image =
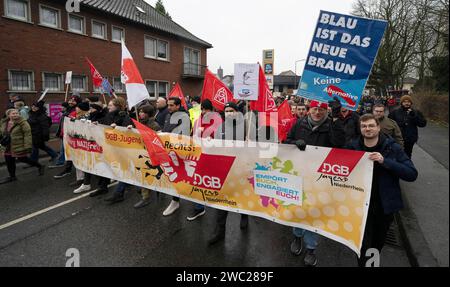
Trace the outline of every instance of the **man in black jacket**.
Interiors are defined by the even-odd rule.
[[[247,133],[246,126],[246,122],[243,115],[239,110],[239,107],[236,103],[230,102],[225,105],[224,114],[225,112],[225,120],[222,124],[216,131],[214,138],[217,139],[239,141],[245,141]],[[216,226],[213,234],[209,240],[208,239],[208,244],[211,245],[216,243],[224,239],[225,237],[226,224],[228,215],[228,211],[221,210],[217,209]],[[241,214],[240,229],[245,230],[248,226],[248,215]]]
[[[300,150],[304,151],[307,145],[326,147],[343,147],[345,143],[345,133],[342,121],[339,117],[341,110],[341,105],[339,99],[335,97],[330,103],[330,107],[332,112],[330,119],[327,114],[328,104],[312,101],[310,105],[309,115],[296,123],[289,133],[286,143],[291,144],[295,144]],[[307,249],[304,261],[306,266],[315,266],[318,260],[315,253],[318,243],[319,235],[315,233],[298,228],[293,229],[294,239],[291,245],[291,252],[295,255],[300,255],[303,249],[303,238]]]
[[[46,114],[46,109],[43,101],[38,101],[40,102],[33,103],[31,109],[29,113],[28,123],[30,124],[32,135],[32,139],[33,145],[32,152],[30,158],[34,161],[38,161],[39,157],[39,149],[44,150],[47,154],[51,156],[52,163],[59,155],[52,149],[45,144],[50,138],[49,136],[50,132],[51,120]]]
[[[156,117],[156,121],[159,125],[161,127],[165,126],[164,125],[165,120],[169,112],[167,104],[167,100],[163,97],[159,97],[157,100],[156,104],[157,112]]]
[[[400,146],[392,138],[381,133],[381,127],[379,122],[374,115],[366,114],[361,117],[360,122],[362,136],[352,142],[348,148],[354,150],[369,152],[369,159],[374,162],[371,196],[366,225],[361,252],[361,256],[358,261],[360,267],[366,266],[366,251],[370,248],[376,248],[380,254],[385,242],[387,232],[394,218],[394,214],[403,208],[399,179],[411,182],[415,181],[418,175],[417,171],[412,162],[407,156]]]
[[[168,113],[163,124],[162,132],[167,133],[171,133],[181,135],[190,136],[190,131],[191,129],[190,124],[191,122],[188,113],[183,110],[182,112],[181,100],[176,97],[171,97],[168,101]],[[163,211],[163,216],[168,216],[174,213],[179,207],[179,197],[173,197],[168,207]]]
[[[359,116],[357,113],[350,110],[346,108],[342,107],[341,109],[340,118],[343,122],[346,140],[346,143],[350,143],[353,139],[358,138],[360,134],[359,121]]]
[[[397,109],[393,111],[393,113],[389,115],[389,118],[395,121],[401,129],[404,142],[404,149],[406,153],[411,160],[412,154],[414,144],[418,141],[418,127],[426,127],[427,122],[422,113],[419,111],[412,108],[413,103],[411,96],[406,95],[401,98],[400,102],[401,106]]]

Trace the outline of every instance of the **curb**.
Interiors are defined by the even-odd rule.
[[[431,251],[420,227],[416,216],[413,212],[407,205],[405,208],[395,215],[398,223],[399,231],[402,240],[409,260],[412,267],[440,267],[436,259],[433,255]]]

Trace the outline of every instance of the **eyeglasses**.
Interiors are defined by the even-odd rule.
[[[372,124],[366,125],[361,124],[361,128],[364,129],[370,128],[371,129],[375,128],[378,126],[376,124]]]

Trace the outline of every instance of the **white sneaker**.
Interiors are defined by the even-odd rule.
[[[83,183],[80,187],[73,191],[74,194],[79,194],[85,192],[87,192],[91,190],[91,185],[84,185]]]
[[[166,209],[163,213],[163,216],[168,216],[174,213],[179,207],[179,202],[177,201],[172,200],[168,207]]]

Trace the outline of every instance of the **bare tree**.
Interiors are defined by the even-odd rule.
[[[428,63],[431,53],[435,52],[442,37],[440,34],[445,34],[442,30],[443,23],[445,16],[442,11],[442,7],[447,7],[447,22],[448,20],[448,0],[357,0],[354,5],[353,10],[353,14],[359,16],[376,19],[382,19],[388,21],[388,25],[373,69],[370,81],[371,83],[383,88],[387,87],[402,88],[404,78],[413,72],[417,72],[420,78],[424,78],[428,67]],[[446,35],[448,35],[448,23]]]

